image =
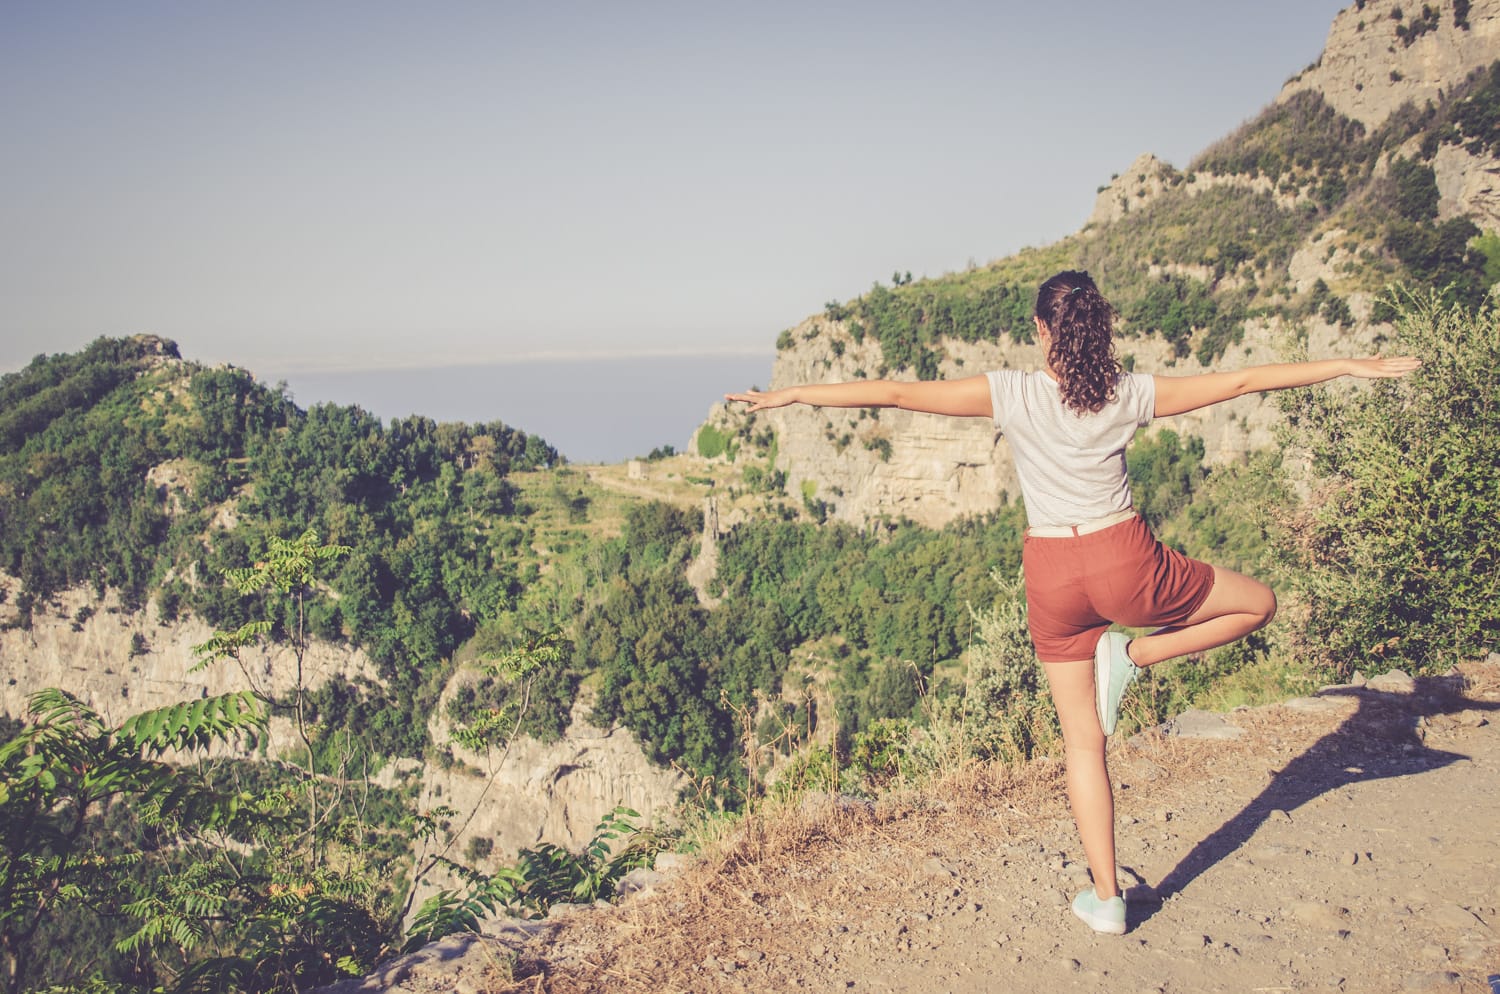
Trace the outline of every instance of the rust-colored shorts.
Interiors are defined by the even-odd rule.
[[[1099,637],[1113,622],[1128,627],[1168,626],[1182,623],[1201,606],[1213,587],[1213,567],[1160,544],[1139,516],[1092,533],[1067,537],[1024,537],[1023,557],[1029,628],[1038,657],[1045,663],[1091,659]]]

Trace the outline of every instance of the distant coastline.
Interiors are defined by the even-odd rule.
[[[265,382],[285,381],[295,403],[304,408],[320,403],[359,406],[385,421],[417,414],[439,421],[498,422],[542,437],[574,463],[618,463],[669,445],[681,452],[711,406],[727,392],[768,384],[775,355],[761,356],[731,355],[668,356],[584,359],[546,359],[452,367],[324,372],[254,373]]]

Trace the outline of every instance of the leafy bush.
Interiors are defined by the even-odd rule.
[[[1341,676],[1363,667],[1381,670],[1398,664],[1425,671],[1441,670],[1500,642],[1500,465],[1492,447],[1500,432],[1500,373],[1494,359],[1500,352],[1500,314],[1491,303],[1472,313],[1429,293],[1400,300],[1391,353],[1421,356],[1424,368],[1403,380],[1378,382],[1347,395],[1329,388],[1282,394],[1292,441],[1312,455],[1312,498],[1279,533],[1279,544],[1291,567],[1291,583],[1304,602],[1308,620],[1301,636],[1308,649]]]
[[[1497,126],[1500,122],[1500,62],[1495,62],[1473,92],[1461,98],[1456,104],[1453,117],[1459,131],[1463,135],[1465,149],[1474,155],[1493,154],[1500,145],[1500,140],[1497,136]]]
[[[516,866],[505,868],[493,874],[483,874],[458,864],[447,864],[464,882],[461,890],[443,890],[427,899],[413,917],[404,951],[409,952],[441,937],[458,932],[479,932],[486,918],[501,913],[544,915],[554,903],[590,903],[611,898],[619,881],[632,869],[650,865],[664,845],[657,835],[634,824],[640,813],[619,805],[599,823],[588,845],[578,854],[548,843],[520,852]]]
[[[1331,294],[1320,309],[1320,315],[1330,324],[1336,324],[1344,328],[1350,328],[1354,322],[1354,316],[1346,300]]]
[[[210,697],[144,712],[114,726],[64,691],[47,689],[30,696],[26,723],[0,747],[0,939],[6,954],[0,961],[0,980],[10,992],[27,989],[48,948],[48,922],[63,917],[92,934],[101,922],[122,915],[143,920],[137,934],[176,942],[179,950],[192,946],[210,924],[203,919],[214,914],[213,896],[200,889],[192,893],[200,912],[188,919],[169,908],[170,875],[157,900],[146,899],[135,877],[144,861],[170,863],[177,846],[190,844],[196,833],[234,833],[281,819],[245,791],[214,789],[194,767],[173,765],[160,758],[171,749],[194,755],[264,731],[268,714],[256,697],[246,692]],[[124,850],[102,830],[102,816],[114,805],[139,816],[155,837],[152,845]],[[116,964],[107,961],[94,967],[110,969]],[[52,982],[73,978],[53,975]]]
[[[1392,184],[1392,205],[1399,215],[1409,221],[1418,222],[1434,220],[1437,216],[1440,196],[1433,167],[1419,162],[1402,158],[1397,158],[1391,161],[1390,172]]]
[[[734,436],[718,429],[711,425],[704,424],[699,430],[697,437],[697,444],[698,454],[704,458],[712,459],[727,453],[732,460],[734,453]]]
[[[1488,289],[1485,279],[1488,258],[1470,245],[1481,232],[1472,222],[1460,217],[1451,219],[1436,226],[1399,220],[1392,223],[1388,229],[1388,245],[1416,282],[1439,291],[1446,301],[1473,307],[1481,301]]]
[[[1281,451],[1268,449],[1251,455],[1245,462],[1216,467],[1193,486],[1191,499],[1163,522],[1157,535],[1164,543],[1182,549],[1190,555],[1268,581],[1274,578],[1275,571],[1269,555],[1269,531],[1284,515],[1284,508],[1293,500],[1283,471]]]
[[[1404,47],[1408,47],[1421,36],[1429,32],[1437,30],[1440,19],[1440,13],[1438,9],[1429,4],[1424,4],[1420,14],[1409,21],[1398,26],[1396,30],[1396,35],[1402,42]],[[1455,23],[1461,18],[1455,12]]]
[[[1028,631],[1024,586],[1019,576],[1007,581],[998,570],[992,576],[1001,593],[995,607],[973,612],[977,636],[968,656],[968,680],[960,711],[967,751],[976,758],[1022,761],[1045,749],[1060,736],[1054,705],[1045,687],[1041,666],[1036,657]]]
[[[882,436],[877,436],[865,440],[864,449],[876,452],[881,462],[889,462],[893,453],[893,448],[889,438]]]

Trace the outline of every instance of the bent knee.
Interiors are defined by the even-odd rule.
[[[1261,584],[1252,612],[1257,616],[1255,628],[1259,629],[1270,623],[1276,615],[1278,604],[1274,591],[1268,586]]]

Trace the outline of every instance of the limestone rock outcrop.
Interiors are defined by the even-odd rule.
[[[1430,100],[1436,102],[1441,94],[1472,72],[1500,58],[1500,0],[1471,0],[1460,22],[1460,5],[1451,1],[1416,4],[1407,0],[1356,0],[1334,18],[1321,59],[1287,83],[1278,99],[1284,100],[1300,90],[1317,89],[1331,107],[1369,127],[1378,126],[1409,100],[1420,107]]]
[[[778,469],[786,473],[786,493],[824,503],[831,518],[861,525],[903,517],[932,528],[960,518],[988,513],[1020,493],[1009,448],[987,419],[958,419],[893,410],[866,412],[796,405],[753,414],[776,432]],[[793,329],[792,344],[778,354],[769,380],[772,387],[856,379],[880,367],[880,346],[869,338],[856,342],[845,325],[817,316]],[[1166,428],[1203,438],[1209,465],[1225,465],[1273,443],[1279,413],[1270,397],[1251,396],[1178,417],[1160,420],[1148,431]],[[987,343],[944,342],[939,376],[955,378],[1003,368],[1036,369],[1043,363],[1038,346],[1005,340]],[[1194,358],[1174,358],[1170,344],[1156,337],[1123,338],[1118,341],[1118,352],[1138,372],[1186,375],[1204,371]],[[1236,366],[1281,361],[1292,336],[1279,319],[1248,321],[1243,342],[1229,351]],[[1374,331],[1348,331],[1313,318],[1307,328],[1309,351],[1314,354],[1352,354],[1364,348]],[[744,421],[743,407],[715,406],[706,422],[732,434]],[[1350,298],[1356,313],[1369,313],[1368,300]]]
[[[183,701],[251,689],[280,695],[295,685],[295,660],[289,648],[245,649],[239,662],[224,660],[198,668],[193,646],[206,642],[214,631],[199,619],[162,620],[154,602],[137,611],[124,609],[115,591],[106,591],[102,599],[86,588],[69,589],[34,609],[31,628],[12,627],[20,581],[0,573],[0,624],[0,712],[15,716],[24,715],[29,694],[47,687],[63,688],[114,724],[134,714]],[[304,656],[304,682],[307,687],[319,687],[338,673],[351,680],[375,677],[375,666],[362,650],[315,642]],[[274,749],[291,745],[290,730],[273,726],[270,746]]]
[[[479,676],[474,670],[460,670],[449,682],[428,724],[431,740],[444,745],[454,761],[423,768],[420,807],[427,810],[442,804],[466,812],[479,806],[476,816],[460,833],[460,843],[471,837],[490,839],[496,856],[508,862],[518,849],[548,842],[576,850],[588,842],[601,818],[620,804],[639,813],[643,826],[668,815],[685,783],[682,773],[650,763],[633,733],[619,727],[602,727],[592,722],[593,694],[583,689],[574,703],[563,736],[550,744],[520,736],[507,751],[486,755],[467,750],[451,740],[446,703],[461,686]]]
[[[1088,225],[1101,225],[1117,220],[1134,210],[1142,207],[1181,179],[1175,169],[1152,154],[1146,153],[1140,156],[1098,192],[1094,208],[1088,220]]]
[[[1439,192],[1438,219],[1442,222],[1454,217],[1467,216],[1482,230],[1500,230],[1500,159],[1476,156],[1457,145],[1443,145],[1438,150],[1432,163]]]
[[[153,603],[140,611],[126,610],[112,591],[97,599],[91,590],[73,588],[34,610],[30,629],[8,625],[0,630],[0,713],[22,716],[30,693],[48,687],[64,688],[114,724],[145,710],[254,687],[278,695],[295,685],[291,651],[279,648],[242,652],[242,667],[225,660],[195,671],[194,647],[213,635],[208,624],[192,618],[163,623]],[[508,861],[520,847],[549,842],[574,849],[591,838],[596,823],[621,803],[641,813],[643,825],[672,806],[682,785],[680,775],[650,762],[631,733],[621,728],[600,728],[589,722],[590,703],[580,698],[564,736],[553,744],[520,738],[490,776],[487,758],[458,751],[458,762],[447,767],[402,760],[381,771],[387,787],[406,777],[420,777],[423,808],[445,804],[464,813],[479,805],[458,843],[478,835],[492,840],[495,860]],[[362,650],[315,641],[304,658],[304,683],[314,688],[335,677],[378,679],[375,665]],[[19,580],[0,573],[0,623],[14,622]],[[290,722],[278,720],[271,726],[267,748],[273,753],[299,745]],[[434,715],[433,726],[446,742],[447,723]],[[462,673],[450,681],[449,692],[467,677]]]
[[[719,536],[723,534],[717,502],[711,495],[703,501],[703,524],[699,551],[687,567],[686,578],[694,590],[700,604],[709,608],[715,607],[720,602],[711,593],[710,587],[717,573],[719,561]]]

